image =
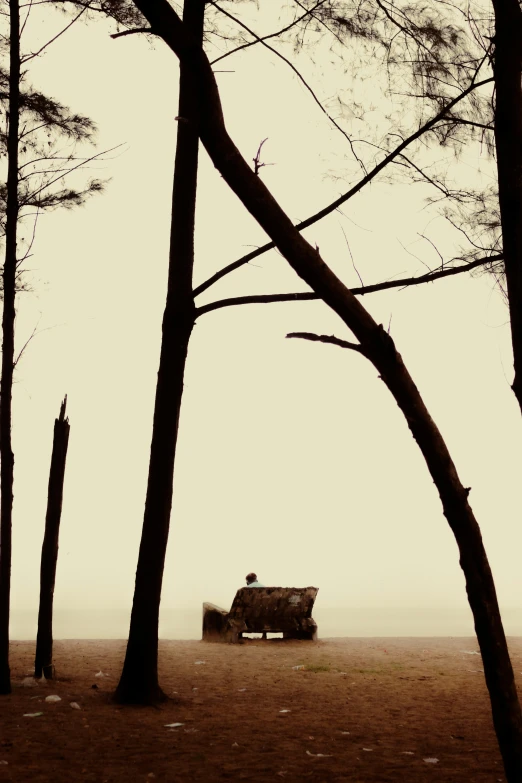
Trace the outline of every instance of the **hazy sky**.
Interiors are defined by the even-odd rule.
[[[320,302],[231,307],[200,317],[191,339],[180,426],[170,538],[164,579],[163,607],[198,609],[204,599],[228,607],[245,574],[254,569],[265,584],[319,586],[319,606],[382,607],[464,607],[466,602],[457,549],[427,469],[400,412],[372,366],[359,355],[329,346],[284,339],[288,331],[305,330],[351,337],[341,322]],[[130,609],[142,522],[168,260],[169,216],[176,128],[178,61],[165,45],[133,37],[111,41],[109,25],[76,26],[53,45],[30,72],[33,83],[99,124],[98,149],[125,144],[96,170],[111,180],[106,192],[78,211],[53,213],[40,221],[29,277],[35,291],[20,297],[16,339],[20,346],[38,323],[38,331],[17,370],[14,403],[15,491],[12,586],[13,611],[36,610],[53,422],[66,392],[71,427],[55,599],[55,609]],[[427,286],[366,296],[363,303],[390,331],[447,442],[482,529],[502,606],[519,606],[522,586],[520,506],[521,418],[511,389],[512,365],[507,311],[490,278],[459,277]],[[358,175],[346,141],[329,123],[287,67],[272,54],[255,46],[217,66],[234,71],[218,75],[229,133],[250,161],[265,137],[263,178],[293,220],[303,219],[347,189]],[[342,228],[364,283],[427,271],[402,245],[435,267],[439,258],[416,234],[427,229],[444,253],[456,248],[456,234],[424,207],[425,188],[376,183],[334,215],[305,232],[331,266],[349,285],[359,285]],[[225,185],[202,150],[198,201],[196,283],[266,238]],[[277,253],[270,253],[223,280],[201,300],[248,293],[305,290],[305,286]],[[324,59],[323,74],[302,55],[298,61],[337,117],[335,97],[348,77]],[[474,182],[479,148],[465,154],[459,169]],[[36,18],[30,35],[43,36],[48,28]]]

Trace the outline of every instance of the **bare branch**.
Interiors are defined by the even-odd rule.
[[[78,169],[83,168],[89,163],[95,160],[99,160],[102,156],[123,146],[123,144],[119,144],[114,147],[91,156],[85,159],[81,159],[76,165],[72,166],[66,171],[61,173],[57,176],[42,185],[34,191],[29,194],[25,200],[29,203],[33,203],[35,198],[41,193],[57,182]]]
[[[259,175],[260,168],[270,165],[275,165],[261,162],[261,154],[262,148],[265,143],[269,139],[268,138],[263,139],[259,145],[256,155],[253,159],[254,165],[254,174]]]
[[[22,347],[18,354],[13,361],[13,370],[15,369],[27,347],[37,333],[38,323],[37,323],[33,330],[31,334]]]
[[[442,268],[444,268],[444,260],[442,255],[433,241],[428,237],[422,233],[418,232],[418,235],[430,244],[441,260]]]
[[[301,292],[297,293],[291,293],[243,296],[239,297],[233,297],[209,303],[196,309],[196,318],[208,312],[226,307],[247,304],[261,304],[281,302],[318,300],[318,296],[313,292]]]
[[[364,283],[360,274],[356,266],[346,233],[344,229],[341,224],[341,230],[344,236],[345,240],[349,253],[351,259],[352,265],[357,275],[362,286],[364,287]]]
[[[62,324],[58,324],[53,326],[49,326],[42,329],[38,331],[38,325],[40,321],[38,321],[31,334],[22,347],[14,361],[13,367],[16,367],[26,349],[33,339],[36,336],[44,332],[52,330],[59,327],[64,325]]]
[[[319,0],[319,2],[305,13],[283,28],[267,35],[245,43],[218,57],[210,62],[211,66],[227,57],[252,46],[265,41],[269,39],[278,37],[294,27],[298,23],[308,16],[312,16],[314,11],[320,6],[324,4],[327,0]]]
[[[351,293],[359,296],[395,288],[401,288],[433,282],[438,279],[463,273],[487,264],[503,260],[503,254],[498,254],[479,259],[454,267],[445,266],[420,276],[391,280],[371,285],[350,289]],[[261,304],[283,302],[316,300],[321,298],[313,292],[299,292],[297,293],[254,295],[228,298],[212,302],[196,309],[196,317],[221,308],[245,304]]]
[[[286,338],[297,338],[331,344],[366,355],[366,353],[360,344],[349,342],[336,337],[335,336],[319,335],[313,333],[303,332],[295,332],[286,334]]]
[[[67,31],[85,12],[89,7],[91,3],[87,3],[80,11],[65,27],[49,40],[37,51],[21,58],[21,64],[24,64],[37,57],[46,49]]]
[[[137,33],[154,34],[151,28],[141,27],[143,28],[137,28],[123,31],[116,33],[110,35],[110,38],[115,39],[130,35],[137,34]]]
[[[20,28],[20,39],[21,39],[30,16],[33,4],[33,0],[30,0],[29,4],[28,5],[27,12],[23,21]],[[22,6],[20,6],[21,10]]]
[[[451,120],[452,122],[478,128],[485,130],[494,131],[494,125],[487,124],[462,118],[451,114]]]
[[[37,208],[34,218],[31,240],[30,241],[26,251],[21,259],[17,262],[17,266],[19,266],[30,257],[32,248],[34,244],[36,235],[36,229],[38,221],[40,214],[40,210]]]

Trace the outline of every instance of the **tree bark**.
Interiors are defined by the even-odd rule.
[[[53,443],[48,489],[48,500],[41,560],[39,613],[35,660],[35,678],[41,678],[43,673],[46,679],[54,679],[54,668],[52,659],[53,639],[52,627],[53,613],[53,602],[58,551],[59,532],[62,508],[64,478],[70,427],[68,420],[65,416],[67,396],[65,396],[61,406],[59,418],[55,419]]]
[[[199,95],[192,70],[181,62],[180,73],[179,116],[173,190],[168,289],[163,322],[162,341],[156,395],[147,492],[129,636],[123,670],[115,695],[118,703],[149,704],[165,699],[158,681],[157,665],[158,651],[158,625],[163,571],[168,538],[173,489],[173,475],[186,359],[189,341],[195,319],[195,310],[192,291],[195,213],[199,139],[198,135]],[[201,46],[203,36],[204,0],[185,0],[183,21]]]
[[[18,152],[20,77],[19,0],[9,0],[10,24],[9,116],[8,121],[7,148],[8,165],[7,186],[5,254],[3,277],[2,360],[2,374],[0,382],[0,613],[0,694],[11,693],[9,658],[9,631],[11,564],[11,547],[14,459],[11,434],[12,402],[12,393],[14,361],[15,287],[17,259],[17,228],[19,208],[18,197]]]
[[[496,94],[495,98],[494,117],[499,199],[507,293],[509,304],[515,375],[512,387],[522,411],[522,92],[521,79],[522,57],[522,12],[518,0],[493,0],[495,23],[493,66]]]
[[[444,513],[457,541],[468,597],[483,658],[485,677],[491,701],[493,720],[509,783],[519,783],[522,779],[522,716],[492,576],[478,525],[468,502],[469,490],[463,487],[440,432],[431,418],[391,338],[323,261],[319,253],[301,236],[260,179],[250,168],[228,135],[224,123],[218,89],[211,68],[199,42],[191,36],[167,0],[133,0],[149,22],[154,33],[161,36],[185,65],[192,69],[201,95],[200,138],[217,169],[245,206],[267,233],[296,272],[340,317],[359,340],[361,352],[372,362],[397,402],[422,453],[440,496]]]

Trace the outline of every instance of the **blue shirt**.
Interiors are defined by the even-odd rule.
[[[247,587],[260,588],[264,587],[266,586],[258,581],[254,581],[256,582],[251,582],[250,584],[246,585]]]

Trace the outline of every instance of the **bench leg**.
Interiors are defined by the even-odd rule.
[[[317,630],[306,631],[300,630],[295,631],[286,631],[282,634],[284,639],[305,640],[315,641],[317,638]]]

